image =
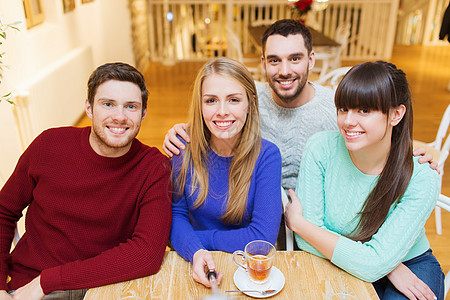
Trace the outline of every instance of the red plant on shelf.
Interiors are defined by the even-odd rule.
[[[292,12],[292,15],[297,18],[304,22],[304,18],[309,11],[311,10],[314,0],[299,0],[290,4],[289,5],[289,6]]]

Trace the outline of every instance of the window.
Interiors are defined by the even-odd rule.
[[[39,24],[43,22],[44,20],[44,15],[42,7],[41,0],[23,0],[23,3],[25,15],[27,26],[27,28],[30,28]]]

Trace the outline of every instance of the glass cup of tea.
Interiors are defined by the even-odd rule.
[[[248,243],[245,247],[244,251],[238,250],[234,252],[232,258],[234,263],[239,266],[246,270],[249,275],[251,281],[256,284],[261,285],[267,283],[274,260],[276,252],[275,247],[270,243],[266,241],[260,240],[256,240]],[[239,256],[241,258],[238,260],[237,260]]]

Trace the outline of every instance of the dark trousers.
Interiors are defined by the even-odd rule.
[[[440,264],[432,253],[431,248],[424,253],[414,258],[402,263],[406,266],[434,292],[438,300],[444,300],[444,280],[445,276],[442,271]],[[373,285],[378,295],[381,300],[386,299],[392,300],[401,299],[408,299],[394,287],[386,276],[373,283]]]
[[[47,295],[42,299],[46,300],[83,300],[84,297],[87,291],[87,289],[81,289],[79,290],[75,290],[59,291],[55,291]],[[8,292],[12,295],[14,295],[15,291],[15,290]]]
[[[277,239],[276,246],[277,250],[286,250],[286,234],[285,223],[284,214],[282,214],[279,231]],[[295,236],[294,239],[294,250],[300,250],[295,240]]]

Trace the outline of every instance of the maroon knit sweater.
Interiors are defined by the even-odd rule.
[[[47,130],[35,139],[21,157],[14,172],[0,192],[0,289],[17,289],[41,274],[41,285],[45,294],[58,290],[89,288],[141,277],[156,273],[161,265],[170,230],[171,220],[171,206],[170,161],[156,149],[144,145],[135,139],[129,152],[122,157],[110,158],[100,156],[94,152],[89,143],[90,127],[83,128],[65,127]],[[13,252],[9,254],[16,221],[20,218],[22,210],[28,206],[25,222],[26,231]],[[8,274],[12,280],[7,283]]]

